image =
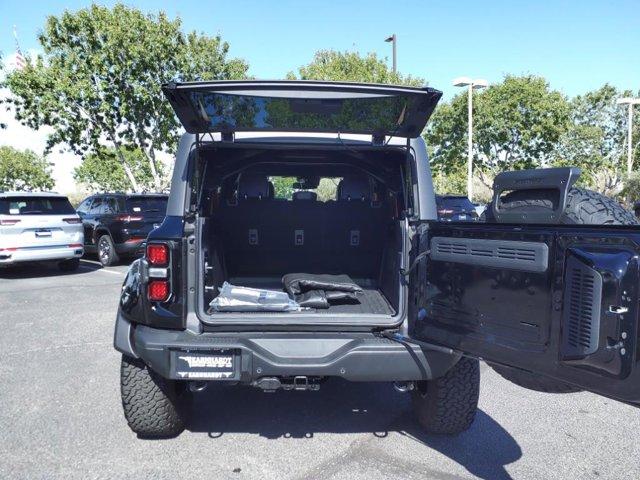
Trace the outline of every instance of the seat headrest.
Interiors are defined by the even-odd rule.
[[[371,197],[371,188],[368,179],[365,177],[353,176],[355,177],[345,177],[340,182],[337,189],[337,199],[343,201],[368,201]]]
[[[292,198],[293,201],[316,201],[317,199],[317,195],[315,192],[309,191],[297,191],[293,193]]]
[[[273,199],[275,196],[275,189],[273,183],[270,181],[268,181],[268,197],[269,199]]]
[[[240,200],[249,199],[270,199],[269,182],[265,175],[246,173],[241,175],[238,184],[238,197]]]

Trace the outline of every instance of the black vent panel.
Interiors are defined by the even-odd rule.
[[[546,271],[548,266],[548,247],[545,243],[461,238],[433,237],[431,241],[431,259],[501,268],[507,268],[521,271],[542,272]]]
[[[573,256],[570,256],[567,261],[563,308],[563,322],[562,341],[563,353],[564,357],[580,358],[594,353],[598,348],[600,325],[602,286],[602,278],[599,273]]]

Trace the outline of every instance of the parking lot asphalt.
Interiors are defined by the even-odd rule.
[[[509,383],[483,364],[480,409],[471,430],[454,438],[423,434],[412,419],[409,395],[396,392],[390,384],[352,384],[338,380],[326,382],[319,392],[280,392],[268,394],[249,388],[216,386],[196,395],[193,418],[184,434],[169,440],[140,440],[128,429],[122,413],[119,392],[119,354],[112,349],[112,333],[119,291],[127,266],[101,268],[97,262],[83,261],[79,271],[61,275],[55,267],[28,266],[0,271],[0,479],[94,478],[99,479],[140,478],[177,479],[381,479],[396,478],[419,479],[531,479],[640,478],[640,410],[588,393],[556,395],[531,392]]]

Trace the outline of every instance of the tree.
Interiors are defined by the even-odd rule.
[[[74,169],[74,179],[78,182],[84,184],[88,189],[96,191],[126,191],[130,189],[131,185],[121,162],[114,149],[106,149],[98,153],[92,153],[84,157],[81,164]],[[144,153],[139,150],[130,150],[124,149],[122,153],[126,164],[142,191],[147,191],[155,189],[152,173],[146,160]],[[159,174],[164,173],[161,162],[159,166]]]
[[[569,105],[564,95],[550,89],[549,85],[543,78],[534,76],[508,76],[500,83],[492,85],[484,91],[474,93],[474,167],[482,179],[490,178],[500,171],[507,170],[544,167],[550,164],[549,155],[569,126]],[[435,113],[424,135],[430,147],[432,167],[435,172],[447,174],[461,170],[466,163],[467,121],[467,92],[458,95],[450,102],[440,106]]]
[[[553,164],[559,166],[577,166],[583,170],[579,181],[583,185],[607,195],[611,195],[619,193],[626,170],[627,110],[616,104],[617,99],[624,96],[633,96],[631,91],[620,92],[613,86],[606,84],[600,88],[576,97],[571,102],[571,126],[560,139],[553,154]],[[640,128],[640,121],[637,122],[635,132]]]
[[[27,191],[49,190],[53,188],[55,184],[50,172],[49,164],[46,160],[30,150],[21,151],[9,146],[0,146],[0,191],[4,190]]]
[[[161,190],[164,184],[157,152],[174,150],[177,142],[179,125],[170,106],[161,93],[161,84],[173,79],[192,80],[235,79],[245,77],[248,66],[243,60],[227,59],[228,45],[219,36],[211,37],[193,32],[185,35],[181,30],[181,19],[170,20],[163,12],[153,15],[119,4],[110,9],[95,4],[88,8],[49,17],[38,38],[44,53],[33,61],[29,60],[25,68],[7,75],[7,84],[13,95],[11,101],[16,107],[16,118],[29,127],[36,129],[44,125],[52,126],[54,131],[48,140],[48,149],[57,144],[65,144],[78,155],[98,154],[106,147],[112,148],[133,190],[139,190],[140,186],[126,160],[126,152],[137,150],[144,155],[156,190]]]
[[[287,79],[363,82],[363,83],[380,83],[413,86],[421,86],[425,85],[424,79],[409,75],[405,76],[390,70],[385,59],[379,59],[375,53],[368,53],[365,57],[356,52],[340,52],[332,50],[321,50],[316,52],[312,61],[308,64],[299,68],[297,76],[294,72],[288,72]]]

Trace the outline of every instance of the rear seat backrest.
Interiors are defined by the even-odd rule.
[[[255,275],[279,275],[300,271],[315,273],[348,273],[356,276],[367,277],[376,276],[386,236],[384,218],[379,218],[384,209],[372,207],[372,191],[369,179],[366,175],[345,178],[339,185],[339,194],[335,202],[318,202],[315,192],[305,191],[295,192],[291,201],[274,201],[269,181],[265,175],[245,174],[238,180],[237,205],[222,202],[217,231],[223,236],[227,268],[230,276]]]

